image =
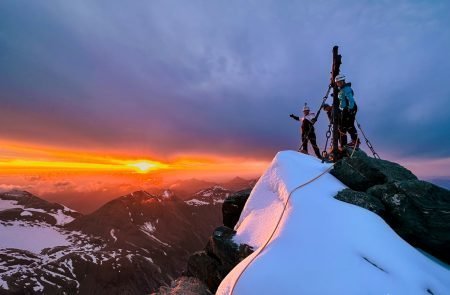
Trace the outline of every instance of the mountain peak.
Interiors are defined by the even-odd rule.
[[[124,196],[122,197],[127,198],[154,198],[157,197],[149,193],[144,190],[138,190]]]
[[[27,191],[14,190],[3,193],[0,193],[0,214],[1,220],[7,221],[22,220],[32,223],[36,223],[43,222],[52,225],[57,225],[61,226],[72,221],[81,215],[80,213],[65,206],[57,203],[51,203],[40,198]]]

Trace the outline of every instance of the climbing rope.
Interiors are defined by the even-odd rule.
[[[294,188],[289,194],[282,211],[276,224],[270,236],[263,246],[258,249],[256,253],[244,267],[233,284],[231,290],[229,294],[233,295],[235,287],[240,279],[242,275],[246,270],[267,246],[271,241],[280,224],[285,212],[290,199],[293,193],[299,189],[313,182],[321,177],[327,173],[334,167],[335,163],[328,168],[324,171],[318,175],[304,183]]]
[[[356,150],[358,146],[359,136],[357,136],[356,141],[353,147],[353,150],[350,156],[350,158],[352,158],[354,153]]]
[[[333,168],[336,163],[333,163],[331,166],[321,173],[313,178],[302,184],[294,188],[289,194],[283,207],[283,209],[271,234],[265,243],[258,249],[256,253],[244,267],[236,279],[233,283],[231,290],[229,295],[233,295],[235,287],[240,279],[242,275],[253,262],[261,253],[267,246],[271,241],[277,230],[280,224],[285,212],[290,199],[293,193],[299,189],[304,187],[318,179],[327,173]],[[356,143],[351,154],[350,157],[351,159],[357,147]]]
[[[366,136],[359,123],[355,118],[355,120],[356,122],[359,130],[360,130],[365,140],[367,145],[371,151],[374,157],[374,158],[381,159],[380,157],[375,151],[371,143]]]

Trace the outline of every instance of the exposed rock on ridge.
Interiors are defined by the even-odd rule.
[[[350,188],[339,192],[336,198],[343,201],[354,204],[372,211],[380,216],[404,239],[413,246],[418,247],[450,264],[450,191],[427,182],[418,180],[416,176],[406,169],[398,164],[383,160],[371,158],[361,151],[356,151],[352,158],[345,158],[336,164],[331,173]]]

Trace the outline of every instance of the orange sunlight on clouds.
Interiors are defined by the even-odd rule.
[[[254,178],[259,176],[268,165],[267,161],[229,157],[222,157],[215,155],[179,155],[169,161],[161,161],[145,157],[130,156],[125,154],[91,153],[84,151],[74,151],[58,149],[51,147],[27,145],[22,143],[0,142],[0,185],[26,184],[25,176],[41,178],[40,189],[47,188],[46,190],[55,189],[54,183],[58,189],[62,187],[61,182],[68,182],[77,186],[77,190],[87,189],[93,186],[88,180],[99,180],[103,183],[129,184],[135,187],[144,187],[148,185],[159,185],[164,182],[187,178],[224,179],[237,176]],[[45,179],[52,179],[52,186],[47,186],[43,184]],[[96,189],[100,186],[97,181]]]

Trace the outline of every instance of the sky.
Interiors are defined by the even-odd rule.
[[[357,120],[381,157],[405,165],[422,178],[450,178],[450,118],[447,106],[450,101],[449,77],[450,69],[450,1],[444,1],[205,1],[96,1],[19,1],[5,0],[0,2],[0,150],[0,186],[12,186],[11,177],[50,162],[57,171],[66,171],[67,163],[121,166],[125,172],[129,164],[145,161],[156,162],[188,175],[218,175],[225,164],[229,176],[243,171],[247,177],[259,175],[278,151],[299,148],[299,124],[288,116],[292,113],[298,114],[306,101],[313,110],[318,108],[329,84],[332,46],[338,45],[344,60],[340,70],[352,84],[358,106]],[[316,128],[319,146],[325,145],[326,118],[322,115]],[[110,166],[97,166],[91,171],[108,170]],[[189,162],[188,168],[177,169]]]

